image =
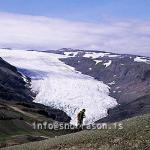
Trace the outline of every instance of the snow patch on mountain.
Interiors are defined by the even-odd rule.
[[[113,60],[110,60],[106,63],[104,63],[105,67],[107,67],[111,65],[112,61]]]
[[[94,64],[97,65],[97,64],[102,62],[102,60],[93,60],[97,63]]]
[[[111,81],[113,82],[108,83],[108,85],[114,85],[115,83],[115,81]]]
[[[86,52],[86,55],[85,53],[83,57],[97,59],[95,58],[103,57],[110,54],[111,53],[99,52],[100,53],[92,52]]]
[[[72,123],[75,124],[76,120],[77,113],[82,109],[86,109],[86,116],[85,123],[92,123],[97,120],[103,117],[107,116],[107,109],[114,107],[118,104],[115,99],[109,96],[109,86],[108,86],[102,82],[96,80],[90,76],[84,75],[79,72],[75,71],[75,69],[65,64],[58,59],[61,58],[65,58],[68,56],[57,54],[47,53],[34,51],[14,50],[4,50],[0,49],[0,56],[11,64],[17,67],[19,71],[31,77],[32,83],[32,88],[37,94],[36,99],[35,97],[35,102],[61,109],[67,113],[72,119]],[[107,66],[111,64],[109,63]]]
[[[22,78],[24,81],[24,82],[29,83],[29,81],[26,76],[22,73],[21,72]]]
[[[112,58],[119,57],[121,55],[108,55],[108,57]]]
[[[133,61],[138,62],[146,62],[144,63],[149,62],[150,62],[150,60],[147,59],[143,57],[139,57],[139,56],[133,59],[135,60]]]
[[[64,55],[71,57],[75,57],[78,53],[79,52],[64,52]]]

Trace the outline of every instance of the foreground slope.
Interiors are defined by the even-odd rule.
[[[34,129],[33,124],[35,122],[42,122],[46,121],[52,123],[54,122],[54,119],[61,122],[69,122],[71,118],[67,116],[64,112],[60,110],[47,107],[43,105],[29,102],[9,101],[4,100],[0,99],[0,148],[12,145],[20,144],[32,141],[35,141],[45,139],[45,135],[47,137],[55,137],[56,135],[60,135],[70,133],[70,131],[56,131],[50,130],[52,131],[46,130],[42,131]]]
[[[35,102],[61,109],[67,113],[72,119],[72,123],[75,123],[76,119],[76,116],[80,109],[85,108],[87,117],[86,118],[85,123],[89,123],[97,120],[103,117],[107,116],[107,109],[114,107],[118,104],[115,99],[109,96],[109,87],[102,82],[100,82],[89,76],[81,74],[80,72],[75,71],[73,67],[68,66],[59,60],[61,58],[66,58],[64,55],[48,53],[34,51],[12,50],[0,50],[0,56],[2,57],[10,63],[14,65],[23,73],[27,75],[31,78],[32,82],[32,88],[37,94],[35,100]]]
[[[18,146],[11,147],[3,149],[4,150],[26,150],[28,149],[33,150],[60,149],[65,150],[63,149],[76,150],[80,149],[83,150],[88,150],[92,149],[97,150],[97,149],[104,150],[121,150],[119,149],[126,150],[128,149],[133,150],[146,150],[150,149],[150,114],[147,114],[147,115],[135,117],[131,119],[125,120],[121,122],[122,124],[123,129],[113,129],[101,130],[87,130],[76,133],[71,134],[53,138],[47,140],[25,144]],[[110,126],[114,128],[114,125]]]

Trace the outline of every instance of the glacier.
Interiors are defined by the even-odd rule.
[[[85,75],[80,72],[76,71],[73,67],[67,65],[58,59],[62,58],[66,58],[67,56],[59,54],[48,53],[44,52],[32,51],[18,50],[14,50],[0,49],[0,56],[5,60],[11,64],[17,67],[20,72],[31,77],[31,82],[32,90],[37,93],[34,102],[39,103],[56,108],[63,110],[65,112],[72,118],[71,123],[76,124],[77,119],[76,117],[78,112],[82,109],[86,109],[86,117],[84,123],[85,124],[93,123],[95,121],[106,116],[107,116],[107,110],[114,107],[118,105],[116,99],[109,96],[109,86],[100,81],[98,81],[92,77]]]

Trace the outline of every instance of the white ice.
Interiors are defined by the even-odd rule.
[[[74,70],[74,68],[67,65],[60,61],[59,58],[63,58],[67,56],[55,54],[40,52],[33,51],[13,50],[6,50],[0,49],[0,57],[17,67],[21,71],[26,70],[26,75],[30,76],[32,80],[32,89],[38,93],[34,101],[38,103],[41,103],[45,105],[52,106],[64,110],[72,119],[71,123],[76,124],[76,116],[78,112],[82,109],[86,109],[86,115],[85,124],[93,122],[103,117],[107,116],[107,109],[114,107],[118,104],[115,99],[109,96],[109,87],[102,82],[98,81],[91,77],[82,74]]]

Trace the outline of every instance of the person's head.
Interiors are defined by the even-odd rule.
[[[87,110],[83,109],[81,110],[84,112]]]

